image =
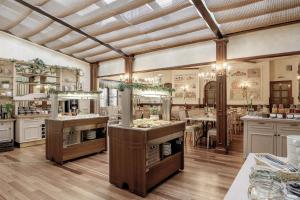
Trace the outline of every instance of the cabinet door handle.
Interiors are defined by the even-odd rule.
[[[292,127],[298,126],[298,124],[290,124],[290,126],[294,126]]]
[[[263,122],[259,122],[259,124],[263,124],[262,125],[266,123]]]

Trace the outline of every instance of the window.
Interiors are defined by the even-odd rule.
[[[204,87],[204,104],[210,106],[214,106],[216,103],[216,81],[211,81],[207,83],[206,84]]]
[[[270,108],[271,106],[272,108],[273,104],[284,104],[282,105],[286,108],[290,107],[290,104],[293,104],[292,89],[292,81],[271,81],[270,84]]]

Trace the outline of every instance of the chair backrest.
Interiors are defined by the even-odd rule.
[[[179,110],[179,117],[180,121],[187,121],[185,120],[186,116],[186,111],[185,110],[181,110],[180,112]]]

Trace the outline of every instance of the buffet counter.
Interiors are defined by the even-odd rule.
[[[185,122],[179,122],[155,121],[157,122],[134,121],[134,127],[124,127],[120,125],[108,125],[109,141],[109,158],[110,168],[109,179],[111,183],[121,188],[128,187],[129,191],[141,196],[146,196],[147,191],[177,171],[184,168],[184,143],[183,138],[185,127]],[[147,128],[141,128],[137,126],[142,126]]]
[[[277,156],[286,157],[287,155],[287,144],[286,137],[289,135],[300,135],[300,120],[294,119],[265,118],[254,116],[245,116],[240,119],[244,121],[244,157],[246,158],[249,153],[270,153]]]
[[[63,116],[56,119],[47,119],[46,122],[47,137],[46,140],[46,158],[49,160],[54,161],[61,164],[65,161],[77,158],[83,156],[107,150],[107,136],[106,132],[107,128],[108,117],[92,115],[86,115],[84,116],[69,116],[65,117]]]

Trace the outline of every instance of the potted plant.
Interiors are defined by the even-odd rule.
[[[157,107],[156,106],[152,106],[154,107],[151,107],[150,112],[150,119],[157,120],[159,120],[159,111]]]
[[[7,117],[10,118],[12,117],[13,109],[14,108],[13,104],[7,103],[8,104],[4,104],[4,107],[7,113]]]

